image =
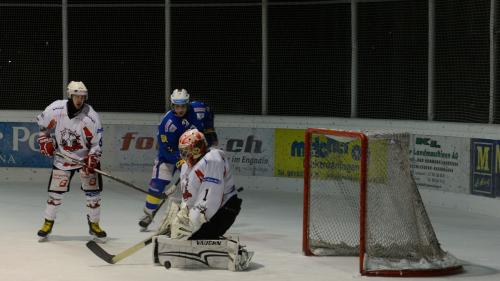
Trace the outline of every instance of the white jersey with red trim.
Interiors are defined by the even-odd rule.
[[[200,216],[204,215],[206,220],[210,220],[213,216],[231,197],[237,193],[228,160],[223,151],[218,149],[212,148],[209,152],[192,167],[190,167],[186,164],[183,164],[180,175],[181,179],[181,186],[183,194],[183,204],[188,205],[190,222],[196,222],[200,221]]]
[[[95,154],[100,156],[102,152],[102,134],[103,130],[99,116],[90,105],[85,104],[79,113],[74,117],[70,119],[68,116],[67,104],[70,100],[57,100],[48,106],[36,119],[41,131],[47,130],[55,136],[57,146],[56,150],[63,154],[69,155],[74,158],[81,159],[85,158],[89,154]],[[54,166],[62,170],[69,170],[82,167],[72,164],[60,157],[54,156]]]

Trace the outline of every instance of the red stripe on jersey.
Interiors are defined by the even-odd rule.
[[[203,181],[204,175],[200,170],[195,170],[195,174],[196,174],[200,181],[201,182]]]
[[[83,128],[83,129],[87,142],[90,144],[93,137],[93,135],[91,131],[86,127]]]
[[[52,119],[49,123],[47,127],[49,129],[51,129],[55,127],[57,123],[58,122],[54,119]]]

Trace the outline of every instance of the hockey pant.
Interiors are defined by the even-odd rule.
[[[62,203],[64,196],[64,194],[70,190],[70,184],[74,175],[77,170],[61,170],[55,167],[53,167],[48,186],[48,198],[45,213],[45,218],[49,220],[55,220],[56,218],[59,207]],[[80,170],[80,179],[82,183],[81,189],[85,192],[86,198],[87,212],[91,222],[98,222],[100,218],[100,193],[102,190],[102,179],[101,175],[94,173],[86,174]]]
[[[175,171],[175,164],[165,163],[155,160],[153,168],[152,176],[148,190],[151,195],[146,195],[146,200],[145,207],[148,212],[151,213],[157,209],[161,201],[158,197],[164,192],[166,187],[172,180],[173,175]]]
[[[219,209],[209,221],[203,224],[196,232],[192,234],[189,240],[214,239],[220,239],[233,224],[241,209],[242,199],[238,198],[236,194],[229,199],[223,207]]]

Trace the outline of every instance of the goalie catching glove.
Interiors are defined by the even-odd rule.
[[[48,135],[44,133],[40,133],[40,134],[37,140],[40,148],[40,153],[46,156],[53,156],[55,151],[55,148],[53,139]]]
[[[191,236],[193,232],[197,231],[203,223],[207,222],[207,221],[203,213],[196,212],[195,215],[198,214],[200,215],[192,218],[191,219],[187,205],[182,204],[181,208],[175,217],[172,222],[171,231],[171,238],[176,239],[187,240]]]

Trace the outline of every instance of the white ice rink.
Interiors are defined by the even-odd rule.
[[[75,181],[70,192],[66,195],[49,242],[38,243],[36,233],[43,221],[43,212],[47,195],[45,183],[19,184],[0,182],[0,223],[2,230],[0,236],[0,281],[96,281],[195,280],[199,281],[290,280],[333,280],[337,281],[366,279],[381,280],[394,280],[398,278],[361,277],[358,273],[358,260],[353,257],[306,257],[301,254],[302,194],[247,189],[240,196],[244,199],[242,212],[230,232],[239,233],[242,242],[247,244],[248,249],[256,252],[250,269],[245,272],[233,272],[221,270],[193,270],[167,269],[152,264],[152,246],[147,247],[115,265],[106,264],[87,249],[84,245],[89,238],[85,215],[85,197]],[[500,280],[500,218],[492,217],[448,209],[427,206],[434,228],[444,249],[449,251],[465,262],[465,273],[449,277],[429,278],[424,280]],[[103,193],[101,226],[107,231],[110,238],[103,247],[111,253],[116,253],[138,242],[152,233],[139,233],[137,223],[143,207],[143,195],[127,187],[106,181],[105,189]]]

